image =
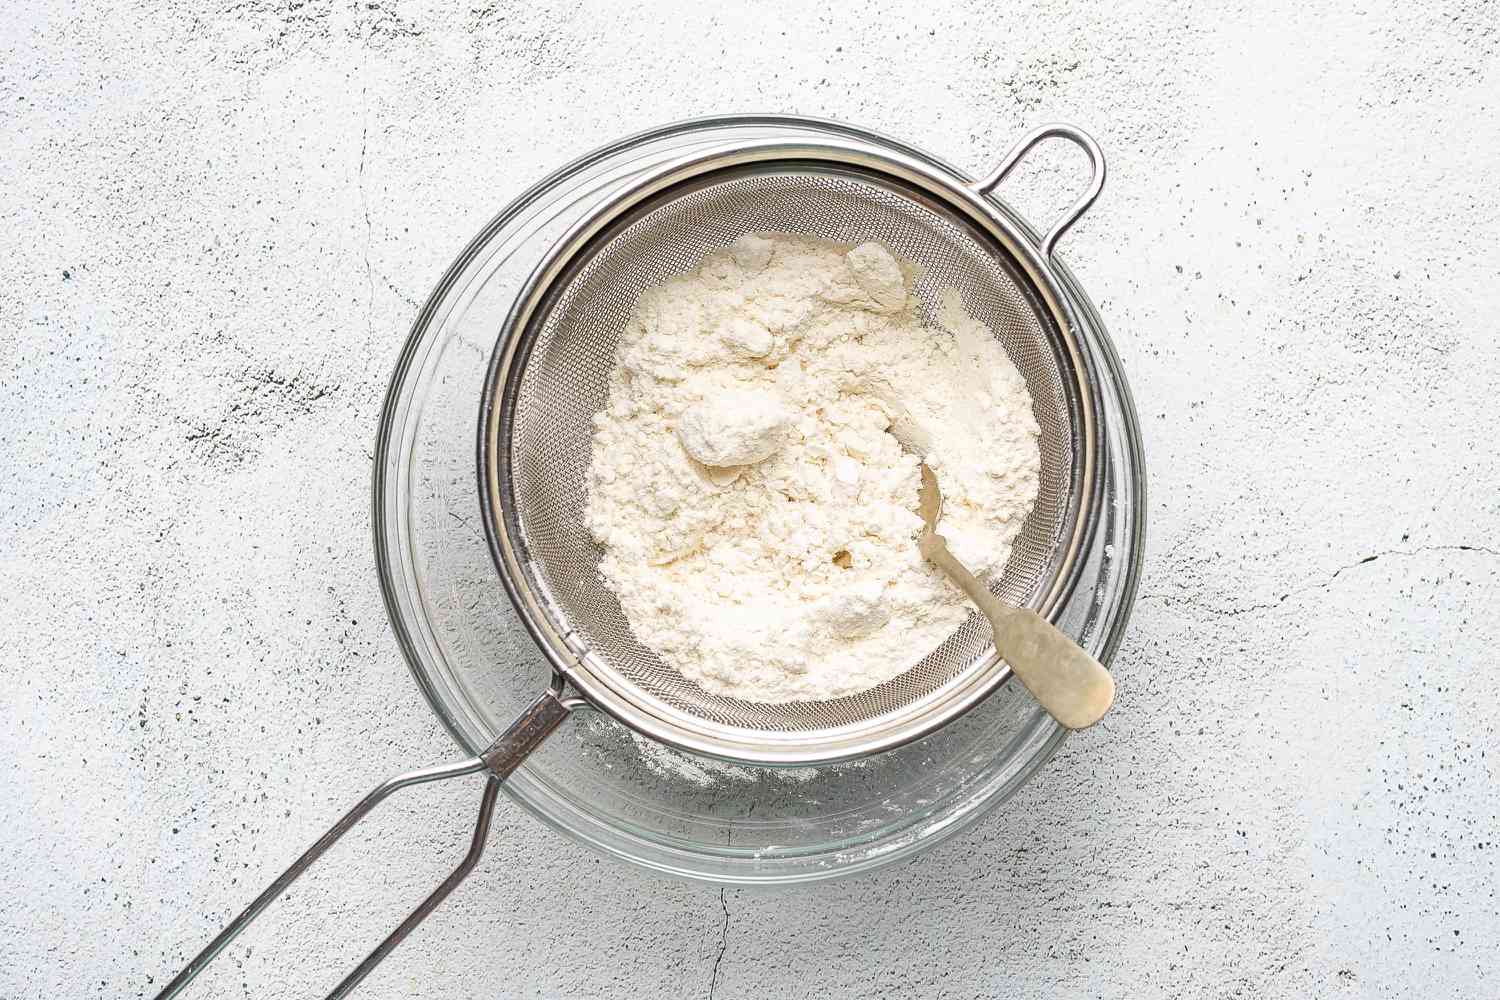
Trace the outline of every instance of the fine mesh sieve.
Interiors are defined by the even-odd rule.
[[[638,640],[597,567],[602,554],[584,521],[594,417],[605,405],[618,342],[643,290],[686,272],[745,233],[792,232],[851,245],[875,239],[922,269],[915,293],[930,314],[942,289],[956,287],[969,313],[993,331],[1026,380],[1040,431],[1041,489],[993,592],[1008,602],[1045,609],[1068,579],[1091,499],[1092,407],[1088,374],[1078,369],[1068,322],[1026,242],[997,232],[976,193],[939,184],[907,163],[852,155],[844,148],[769,146],[705,153],[636,187],[563,240],[520,297],[497,347],[481,431],[480,456],[486,516],[502,577],[565,674],[592,700],[650,736],[694,750],[754,763],[810,763],[869,752],[917,737],[1005,679],[989,627],[976,615],[904,673],[868,691],[833,700],[764,704],[716,695],[695,685]]]
[[[522,289],[496,342],[480,404],[479,493],[491,553],[518,614],[556,670],[552,685],[477,757],[393,776],[367,794],[221,931],[157,996],[175,998],[199,972],[330,847],[386,797],[405,787],[471,774],[487,775],[470,849],[458,866],[329,995],[345,997],[468,875],[480,858],[500,786],[576,707],[592,703],[647,736],[693,751],[755,764],[805,764],[862,756],[916,739],[968,710],[1008,676],[977,619],[961,628],[911,670],[870,691],[833,701],[764,705],[715,696],[697,688],[638,642],[596,568],[601,554],[582,522],[593,415],[601,409],[619,335],[642,290],[689,269],[745,232],[789,231],[852,244],[876,239],[924,269],[915,293],[930,311],[939,288],[956,287],[969,313],[993,330],[1026,379],[1041,432],[1042,477],[1039,496],[995,589],[1002,598],[1047,612],[1069,595],[1099,509],[1097,380],[1049,260],[1055,243],[1095,200],[1105,179],[1102,155],[1091,137],[1070,126],[1046,126],[1027,135],[986,179],[974,185],[916,159],[855,142],[757,143],[710,149],[644,174],[559,240]],[[1084,148],[1094,169],[1088,187],[1066,216],[1041,238],[1019,228],[986,197],[1037,142],[1055,135]],[[584,697],[564,693],[571,683]]]

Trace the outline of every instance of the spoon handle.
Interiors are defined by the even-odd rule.
[[[919,539],[920,552],[958,585],[989,620],[994,632],[997,650],[1040,704],[1060,723],[1070,729],[1085,729],[1098,721],[1112,705],[1115,685],[1109,672],[1073,640],[1032,610],[1009,606],[993,595],[950,551],[943,536],[926,528]]]

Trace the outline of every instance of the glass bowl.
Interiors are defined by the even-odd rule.
[[[478,754],[546,688],[551,670],[510,607],[484,539],[475,474],[474,433],[489,353],[516,294],[554,239],[643,170],[698,148],[754,139],[841,138],[919,158],[966,184],[971,178],[920,150],[861,129],[821,120],[780,116],[737,116],[673,124],[611,144],[556,171],[513,201],[459,255],[422,309],[398,360],[382,413],[375,462],[373,524],[380,581],[394,631],[422,693],[466,754]],[[503,786],[514,800],[563,833],[605,853],[659,872],[721,884],[789,884],[867,871],[928,849],[1007,800],[1054,753],[1066,734],[1018,685],[1010,682],[958,720],[917,742],[854,762],[805,768],[747,767],[687,754],[647,740],[600,712],[580,709]],[[1082,340],[1100,374],[1103,496],[1078,584],[1056,621],[1106,664],[1116,650],[1134,598],[1144,529],[1144,471],[1137,420],[1119,362],[1097,313],[1069,271],[1053,262],[1081,326]],[[1034,238],[1036,231],[1002,204],[1000,209]]]

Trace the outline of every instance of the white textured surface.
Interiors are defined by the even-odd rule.
[[[383,621],[366,530],[369,448],[384,379],[419,302],[453,254],[504,201],[554,165],[607,139],[670,118],[745,109],[795,110],[870,124],[982,170],[1027,126],[1061,117],[1094,130],[1114,168],[1103,201],[1063,246],[1116,334],[1146,425],[1153,497],[1144,594],[1117,664],[1121,701],[1106,727],[1074,740],[1012,806],[914,864],[810,893],[758,894],[665,883],[598,859],[505,807],[476,876],[369,980],[360,996],[1027,996],[1483,997],[1499,994],[1500,710],[1500,458],[1500,266],[1500,12],[1492,0],[1352,9],[1328,0],[1214,10],[1134,4],[893,4],[619,7],[367,2],[327,7],[252,1],[191,12],[156,1],[109,8],[13,4],[0,24],[0,196],[7,278],[0,290],[0,848],[0,997],[149,995],[214,928],[379,775],[453,754],[408,677]],[[475,789],[442,788],[390,807],[217,963],[193,996],[301,997],[325,991],[458,853]]]

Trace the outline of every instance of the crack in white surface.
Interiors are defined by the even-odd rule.
[[[1396,557],[1413,557],[1432,552],[1461,552],[1500,556],[1500,550],[1469,544],[1424,545],[1413,549],[1389,549],[1366,556],[1352,563],[1337,567],[1323,580],[1303,585],[1289,590],[1273,601],[1263,601],[1237,607],[1227,608],[1204,603],[1189,595],[1174,595],[1163,593],[1146,593],[1139,596],[1140,601],[1158,601],[1164,604],[1180,604],[1194,607],[1219,617],[1238,617],[1280,607],[1291,598],[1315,591],[1326,590],[1344,573],[1383,558]]]
[[[1282,595],[1275,604],[1279,605],[1291,597],[1314,590],[1325,590],[1345,572],[1387,557],[1412,557],[1431,552],[1477,552],[1490,555],[1500,555],[1500,551],[1484,547],[1464,544],[1422,546],[1412,549],[1389,549],[1365,557],[1355,562],[1336,568],[1326,580],[1294,589]]]
[[[729,926],[729,913],[727,905],[726,889],[720,888],[719,899],[723,915],[723,920],[720,931],[720,939],[717,953],[714,960],[708,994],[709,1000],[713,1000],[719,976],[720,965],[727,948],[727,934]]]

